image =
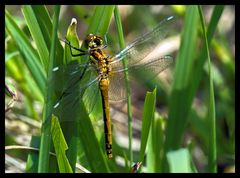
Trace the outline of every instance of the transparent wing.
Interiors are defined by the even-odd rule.
[[[116,68],[119,69],[115,71],[113,67],[112,75],[110,79],[110,83],[109,98],[112,101],[118,101],[125,100],[127,97],[127,93],[125,85],[124,72],[127,71],[129,76],[129,82],[131,86],[131,81],[132,81],[137,78],[139,74],[144,74],[148,80],[152,80],[153,79],[160,73],[171,65],[173,61],[173,57],[169,55],[153,58],[147,61],[140,64],[133,65],[127,68],[122,67],[122,69]],[[119,64],[118,67],[120,66]]]
[[[114,101],[121,101],[125,99],[126,99],[127,94],[127,90],[124,76],[124,72],[122,71],[120,72],[113,72],[111,77],[110,77],[109,94],[109,100]]]
[[[68,91],[74,90],[74,87],[79,87],[80,81],[81,83],[81,88],[85,88],[88,84],[89,80],[89,76],[84,74],[90,74],[94,79],[94,70],[95,72],[94,66],[93,66],[88,63],[81,64],[77,63],[71,63],[67,65],[62,65],[54,68],[53,71],[53,79],[56,91],[68,93]]]
[[[56,104],[54,106],[53,113],[60,117],[61,122],[66,121],[70,121],[75,120],[73,114],[78,111],[80,106],[80,102],[84,102],[83,103],[88,113],[92,112],[98,97],[99,99],[98,79],[96,69],[92,66],[88,64],[81,65],[79,64],[70,64],[72,65],[62,66],[55,69],[55,73],[53,75],[59,84],[58,83],[59,87],[56,87],[56,91],[60,92],[60,96]],[[61,76],[63,78],[57,78]]]
[[[169,30],[169,26],[171,25],[174,20],[174,16],[171,16],[163,20],[151,31],[138,38],[130,44],[124,49],[115,56],[114,55],[112,65],[117,65],[119,61],[126,57],[129,66],[135,64],[145,58],[157,45],[162,39],[164,39],[167,34]]]

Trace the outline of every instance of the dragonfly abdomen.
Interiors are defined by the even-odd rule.
[[[101,79],[99,83],[99,85],[101,92],[102,99],[103,113],[104,124],[105,140],[106,150],[108,158],[108,159],[112,159],[112,139],[111,122],[110,117],[109,100],[108,92],[109,90],[109,79],[107,78],[105,79]]]

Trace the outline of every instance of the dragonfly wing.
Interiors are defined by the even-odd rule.
[[[121,101],[126,99],[127,97],[127,92],[125,80],[124,76],[124,72],[127,71],[129,76],[128,77],[128,81],[131,88],[131,81],[133,81],[137,78],[139,74],[143,74],[143,76],[146,76],[147,80],[152,80],[160,73],[171,65],[173,61],[173,57],[169,55],[165,55],[167,56],[158,57],[150,59],[147,62],[139,64],[133,65],[127,68],[122,67],[122,69],[116,70],[113,67],[112,76],[112,77],[110,81],[110,85],[109,96],[110,100],[115,101]]]
[[[68,80],[64,82],[68,84],[64,85],[63,90],[57,102],[54,106],[53,111],[53,113],[60,117],[61,122],[62,121],[70,121],[74,120],[74,115],[73,115],[78,109],[79,111],[79,103],[82,102],[87,102],[86,105],[87,111],[92,110],[88,107],[94,106],[88,101],[91,101],[86,99],[85,93],[91,89],[92,90],[97,87],[98,82],[98,78],[96,72],[96,70],[91,70],[91,66],[89,66],[89,67],[84,74],[78,70],[68,71],[72,74],[71,78],[70,76],[64,78]]]
[[[136,78],[139,73],[141,73],[146,76],[147,79],[150,80],[154,79],[157,75],[169,67],[173,62],[173,57],[169,55],[167,55],[165,56],[153,58],[149,60],[148,61],[143,63],[130,66],[128,69],[130,76],[132,76]]]
[[[151,31],[138,38],[130,44],[124,49],[115,56],[114,55],[112,64],[115,65],[120,64],[116,62],[121,60],[126,57],[129,66],[130,66],[140,61],[146,57],[159,43],[162,39],[164,39],[168,32],[170,27],[168,27],[172,24],[174,17],[172,16],[169,17],[163,20]],[[117,64],[113,64],[116,63],[117,63]]]
[[[95,82],[88,87],[86,89],[83,96],[83,102],[87,111],[88,114],[92,113],[92,112],[97,104],[97,103],[100,104],[97,102],[101,102],[101,97],[99,87],[99,82]]]
[[[68,90],[69,90],[76,85],[78,85],[81,79],[81,81],[82,81],[84,77],[87,78],[83,75],[86,73],[90,71],[94,70],[92,66],[88,63],[81,64],[77,63],[71,63],[67,65],[63,65],[55,67],[52,72],[53,74],[53,80],[56,92],[57,91],[62,92]]]
[[[111,77],[110,78],[109,95],[109,100],[114,101],[118,101],[125,100],[127,96],[126,87],[125,79],[124,76],[124,72],[113,72]]]

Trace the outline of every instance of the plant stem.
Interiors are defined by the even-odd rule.
[[[127,92],[127,101],[128,119],[128,127],[129,145],[129,149],[130,165],[132,165],[133,160],[132,143],[132,121],[131,104],[130,87],[128,82],[129,80],[128,76],[128,72],[129,71],[125,70],[125,81]],[[119,41],[120,47],[122,50],[125,46],[125,44],[123,35],[123,31],[122,27],[120,14],[119,11],[118,6],[115,6],[114,13],[116,25],[117,28]],[[122,60],[124,68],[126,68],[128,64],[127,65],[127,61],[125,58]]]
[[[210,85],[209,91],[210,95],[209,100],[209,108],[208,112],[209,126],[209,141],[208,148],[209,146],[208,164],[208,170],[212,173],[216,173],[217,171],[217,163],[216,165],[217,160],[217,156],[216,129],[215,107],[214,92],[213,83],[213,79],[211,69],[211,63],[208,45],[207,34],[206,35],[205,24],[204,19],[202,11],[201,6],[198,6],[198,10],[200,15],[201,22],[204,38],[205,45],[207,54],[208,63],[209,81],[209,87]]]
[[[46,101],[45,99],[46,104],[44,109],[43,118],[43,124],[41,140],[40,147],[39,161],[38,168],[38,172],[48,172],[49,164],[49,153],[51,142],[51,121],[46,124],[46,120],[51,119],[51,114],[53,103],[52,97],[54,90],[51,84],[52,80],[52,70],[55,59],[56,54],[55,52],[57,35],[58,21],[60,9],[60,5],[56,5],[58,6],[55,6],[53,23],[52,40],[50,55],[50,59],[49,60],[50,62],[48,70],[48,78],[46,92]]]

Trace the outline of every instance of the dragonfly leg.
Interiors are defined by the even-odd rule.
[[[82,56],[87,54],[87,52],[79,48],[77,48],[71,45],[70,41],[65,38],[65,39],[61,41],[63,41],[69,46],[71,54],[73,57]],[[80,53],[78,54],[73,54],[72,48],[78,51],[80,51]]]

